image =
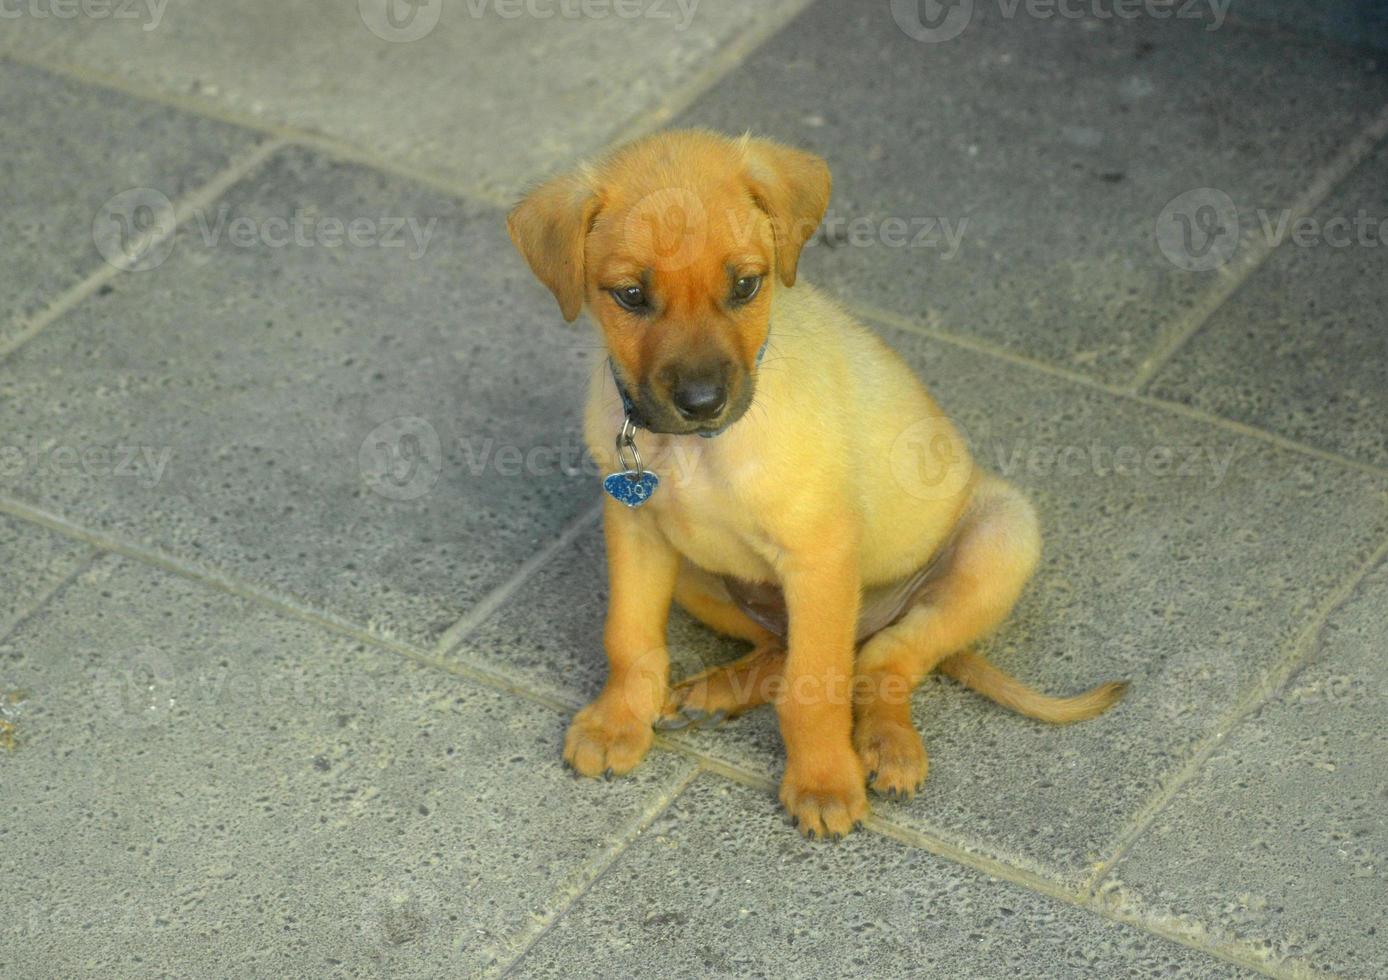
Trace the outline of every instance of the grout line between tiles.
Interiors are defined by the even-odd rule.
[[[1220,960],[1269,976],[1289,980],[1319,975],[1281,972],[1259,959],[1256,953],[1235,943],[1204,945],[1188,936],[1134,916],[1125,915],[1098,902],[1082,891],[1070,891],[1055,882],[1015,866],[969,851],[938,836],[913,828],[906,827],[875,815],[870,815],[864,822],[864,828],[909,847],[918,848],[943,859],[1095,915],[1106,920],[1142,931]],[[664,750],[678,753],[698,762],[702,770],[721,776],[739,784],[775,796],[777,791],[774,781],[762,775],[704,754],[685,744],[658,734],[654,743]],[[834,846],[822,842],[806,846]]]
[[[475,630],[485,622],[521,588],[533,575],[556,555],[569,547],[583,532],[596,525],[602,506],[599,502],[588,508],[564,528],[558,536],[535,552],[503,583],[492,590],[479,601],[460,619],[445,631],[434,646],[434,656],[441,660]]]
[[[661,795],[647,813],[643,815],[636,827],[599,861],[596,872],[565,901],[561,902],[546,916],[540,920],[540,928],[522,943],[508,963],[494,971],[493,975],[508,976],[524,958],[577,903],[581,901],[617,862],[621,857],[687,789],[703,770],[697,763],[669,792]]]
[[[1214,315],[1217,311],[1278,248],[1264,236],[1251,235],[1240,241],[1238,254],[1233,262],[1220,269],[1216,283],[1200,294],[1199,300],[1189,312],[1168,329],[1160,331],[1153,351],[1142,361],[1126,389],[1140,393],[1179,351]],[[1311,214],[1357,166],[1367,159],[1388,132],[1388,106],[1383,106],[1373,120],[1344,146],[1331,162],[1321,169],[1308,187],[1294,200],[1289,210],[1288,226]]]
[[[751,29],[724,43],[709,60],[706,67],[653,109],[642,113],[619,129],[594,156],[600,156],[622,144],[646,135],[666,125],[744,63],[760,47],[778,34],[816,0],[785,0],[783,7],[752,25]]]
[[[1205,763],[1238,725],[1268,702],[1313,655],[1328,620],[1350,598],[1361,583],[1388,555],[1388,539],[1384,539],[1370,554],[1364,563],[1341,582],[1313,612],[1305,625],[1288,646],[1288,652],[1272,670],[1254,682],[1216,724],[1184,766],[1139,809],[1117,841],[1109,857],[1099,864],[1088,880],[1086,888],[1091,898],[1097,898],[1100,886],[1136,842],[1143,837],[1156,819],[1200,771]]]
[[[848,307],[854,314],[882,326],[923,337],[978,354],[998,359],[1025,369],[1173,415],[1177,415],[1265,443],[1288,452],[1329,462],[1380,478],[1388,479],[1388,468],[1352,458],[1190,406],[1112,384],[972,338],[930,328],[901,315],[859,304]]]
[[[42,593],[39,597],[7,624],[0,624],[0,642],[4,642],[8,637],[12,635],[26,622],[41,612],[73,582],[82,574],[89,569],[102,553],[101,549],[89,545],[87,551],[77,563],[61,580]]]
[[[429,170],[379,156],[364,148],[319,133],[236,114],[219,105],[188,97],[163,92],[75,65],[52,63],[30,55],[11,51],[0,54],[0,60],[38,69],[83,85],[113,91],[141,101],[161,105],[216,122],[257,133],[289,143],[310,147],[338,161],[351,162],[426,185],[454,197],[490,207],[507,207],[512,202],[474,187],[451,181]]]
[[[273,139],[259,143],[236,157],[208,181],[180,199],[174,206],[175,223],[160,233],[141,235],[126,253],[137,256],[175,234],[197,211],[207,208],[225,193],[228,188],[261,165],[270,155],[282,148],[283,142]],[[118,276],[130,273],[113,263],[103,262],[96,271],[60,294],[27,322],[8,343],[0,345],[0,363],[52,323]]]
[[[313,608],[296,600],[214,570],[194,565],[151,548],[75,524],[62,517],[1,495],[0,512],[44,527],[107,552],[151,566],[222,592],[274,610],[286,616],[318,626],[340,635],[499,691],[510,693],[563,712],[573,710],[574,703],[526,687],[523,683],[504,674],[472,665],[440,660],[409,643],[374,633],[334,614]]]

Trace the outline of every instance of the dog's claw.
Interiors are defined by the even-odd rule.
[[[809,829],[806,833],[807,838],[812,841],[816,840],[817,836],[815,829]]]
[[[609,767],[603,771],[603,779],[610,782],[613,777],[614,773],[613,768]]]
[[[863,827],[863,820],[857,820],[853,825],[853,831],[860,831]]]
[[[682,713],[674,715],[664,716],[659,718],[653,723],[653,727],[659,730],[681,730],[687,728],[691,725],[692,721],[688,716]]]
[[[800,822],[798,816],[792,815],[790,820],[792,827],[798,827]]]

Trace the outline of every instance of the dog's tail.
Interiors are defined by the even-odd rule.
[[[1127,682],[1114,682],[1102,684],[1082,694],[1062,698],[1045,695],[1031,688],[998,668],[977,652],[970,650],[953,655],[939,664],[940,672],[997,703],[1026,716],[1055,724],[1066,724],[1092,718],[1104,712],[1122,698],[1128,687]]]

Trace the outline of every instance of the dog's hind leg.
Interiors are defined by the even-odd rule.
[[[855,746],[876,792],[910,797],[926,778],[928,758],[910,717],[910,692],[929,672],[959,654],[958,670],[948,663],[944,672],[990,697],[1033,716],[1042,717],[1056,699],[1047,699],[1016,682],[1010,687],[997,680],[1001,672],[977,667],[982,658],[968,648],[998,626],[1009,614],[1036,565],[1040,548],[1039,526],[1031,505],[1016,488],[989,474],[981,479],[957,532],[951,553],[903,618],[868,641],[858,656],[855,687]],[[1112,687],[1089,698],[1082,707],[1092,714],[1114,702],[1122,691]],[[1065,717],[1051,717],[1047,720],[1072,720]]]
[[[717,722],[768,702],[784,664],[785,652],[783,641],[753,620],[732,601],[719,578],[685,562],[676,584],[675,601],[692,616],[719,633],[752,643],[755,647],[750,653],[730,663],[711,668],[679,682],[671,688],[665,709],[656,727],[677,728],[693,723]]]

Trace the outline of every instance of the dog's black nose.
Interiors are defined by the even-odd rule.
[[[685,419],[692,421],[708,421],[718,416],[725,406],[727,398],[727,389],[725,384],[717,378],[699,378],[679,381],[672,389],[671,398],[676,408]]]

